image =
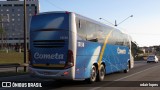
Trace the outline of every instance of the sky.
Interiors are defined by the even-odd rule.
[[[116,19],[118,25],[118,23],[119,23],[131,15],[133,15],[134,16],[127,19],[127,20],[120,24],[116,27],[128,33],[132,38],[140,47],[143,46],[147,46],[160,45],[160,0],[39,0],[40,2],[40,12],[59,11],[69,11],[74,12],[93,19],[106,24],[110,25],[110,24],[103,20],[98,19],[101,18],[102,18],[112,23],[114,23]]]

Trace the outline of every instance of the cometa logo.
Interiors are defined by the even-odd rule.
[[[37,59],[63,59],[65,57],[63,56],[65,55],[56,53],[54,54],[41,54],[37,52],[34,54],[34,58]]]
[[[126,50],[124,49],[120,49],[118,46],[117,51],[117,53],[120,54],[126,54]]]

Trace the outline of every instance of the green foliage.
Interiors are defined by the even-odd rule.
[[[3,34],[4,33],[4,29],[3,29],[1,24],[2,22],[2,18],[0,16],[0,34]]]
[[[1,26],[0,28],[0,34],[3,34],[4,32],[3,28]]]
[[[138,55],[143,53],[142,49],[141,51],[140,49],[136,43],[137,42],[131,42],[132,47],[131,45],[132,56],[133,56],[135,60],[144,60],[142,59],[145,57],[141,56]]]
[[[133,57],[137,57],[135,56],[137,55],[139,50],[137,44],[135,42],[131,42],[131,49]]]

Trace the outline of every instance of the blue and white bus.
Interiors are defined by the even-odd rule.
[[[106,74],[114,72],[121,71],[128,72],[131,67],[132,69],[134,63],[131,54],[131,42],[130,37],[126,34],[115,28],[107,25],[102,24],[96,21],[80,15],[72,12],[65,12],[59,11],[61,12],[53,12],[43,13],[32,17],[30,27],[30,50],[29,54],[30,58],[30,65],[29,70],[32,76],[36,76],[42,78],[63,79],[74,80],[89,80],[91,83],[97,80],[102,81]]]

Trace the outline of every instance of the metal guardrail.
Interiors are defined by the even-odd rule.
[[[23,64],[15,63],[11,63],[9,64],[0,64],[0,68],[10,68],[15,67],[16,71],[17,72],[18,72],[18,68],[21,67],[27,67],[29,65],[27,64]]]

